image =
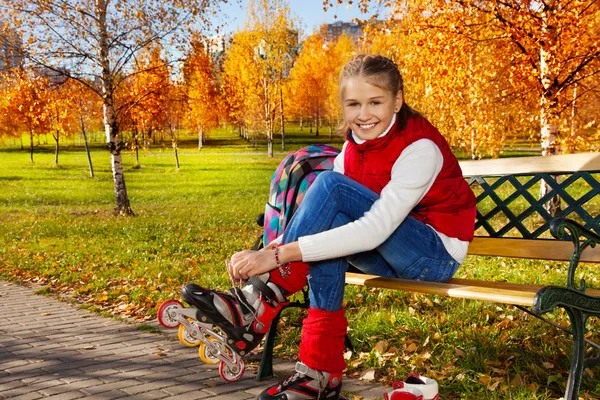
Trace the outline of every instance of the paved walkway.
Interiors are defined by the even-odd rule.
[[[109,318],[105,318],[52,298],[33,294],[33,289],[0,281],[0,399],[105,399],[124,398],[147,399],[228,399],[235,400],[252,399],[265,388],[275,383],[276,379],[260,382],[256,381],[254,371],[248,369],[244,378],[234,383],[226,383],[220,378],[216,367],[203,364],[197,356],[197,348],[185,348],[177,340],[175,330],[150,333],[139,329],[138,325],[125,323]],[[382,398],[384,389],[381,385],[365,384],[359,381],[344,380],[344,393],[352,399],[372,400]],[[277,361],[275,367],[275,374],[283,376],[293,369],[293,363]]]

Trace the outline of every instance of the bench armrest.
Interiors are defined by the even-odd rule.
[[[575,274],[581,254],[586,248],[590,247],[594,248],[600,241],[600,236],[592,231],[584,227],[580,224],[567,218],[561,217],[557,217],[552,220],[550,224],[550,231],[553,237],[559,240],[565,240],[572,241],[574,246],[574,251],[570,262],[569,269],[567,287],[570,289],[585,292],[586,287],[584,279],[580,280],[579,289],[575,285]]]

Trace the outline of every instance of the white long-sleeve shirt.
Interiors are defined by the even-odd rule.
[[[383,189],[379,198],[362,217],[343,226],[319,233],[298,238],[303,261],[310,262],[346,256],[374,249],[385,241],[391,235],[431,188],[443,165],[443,156],[438,147],[430,139],[420,139],[405,148],[392,167],[390,182]],[[435,230],[449,254],[459,263],[463,263],[467,253],[469,242],[449,237]],[[334,162],[334,172],[344,173],[344,155],[346,147],[346,142]],[[380,137],[388,133],[394,120],[389,127]]]

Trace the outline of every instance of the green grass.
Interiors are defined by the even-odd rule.
[[[27,149],[0,147],[0,278],[23,282],[35,282],[45,285],[41,295],[68,295],[101,315],[115,314],[145,320],[155,319],[157,305],[166,299],[177,298],[181,285],[191,281],[222,289],[230,287],[223,263],[235,251],[250,248],[261,231],[254,221],[266,202],[271,174],[285,154],[275,144],[276,157],[267,159],[263,141],[257,148],[225,130],[217,130],[199,153],[193,138],[183,138],[180,149],[181,169],[176,171],[172,148],[159,146],[140,152],[140,167],[136,167],[133,154],[124,151],[125,178],[135,218],[113,216],[114,195],[108,154],[97,144],[92,152],[96,177],[90,178],[83,149],[75,143],[60,153],[59,166],[55,166],[51,143],[37,148],[31,165]],[[349,375],[357,375],[369,368],[376,368],[378,380],[387,383],[414,371],[439,380],[443,399],[559,399],[566,383],[570,344],[564,334],[512,308],[489,303],[347,286],[346,307],[355,351],[349,361]],[[470,256],[456,277],[558,285],[566,282],[567,264]],[[286,310],[277,355],[296,358],[304,310]],[[288,151],[316,141],[314,136],[296,129],[289,132]],[[600,386],[597,368],[593,377],[586,373],[582,392],[593,398],[600,398]],[[584,265],[580,271],[590,287],[600,288],[596,265]],[[330,141],[326,129],[318,140],[340,146],[340,138]],[[555,312],[550,319],[567,325],[565,313]],[[597,322],[590,338],[599,341]]]

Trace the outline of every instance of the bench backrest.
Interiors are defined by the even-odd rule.
[[[575,220],[587,228],[600,234],[600,158],[600,153],[581,153],[577,154],[544,157],[540,156],[473,161],[462,161],[460,165],[464,175],[477,197],[477,216],[475,238],[469,248],[469,254],[570,261],[573,253],[573,243],[565,241],[555,241],[548,230],[552,217],[543,206],[554,196],[560,196],[562,209],[558,215]],[[588,248],[581,254],[581,261],[600,262],[600,248]],[[547,182],[552,188],[546,195],[540,198],[541,181]]]

